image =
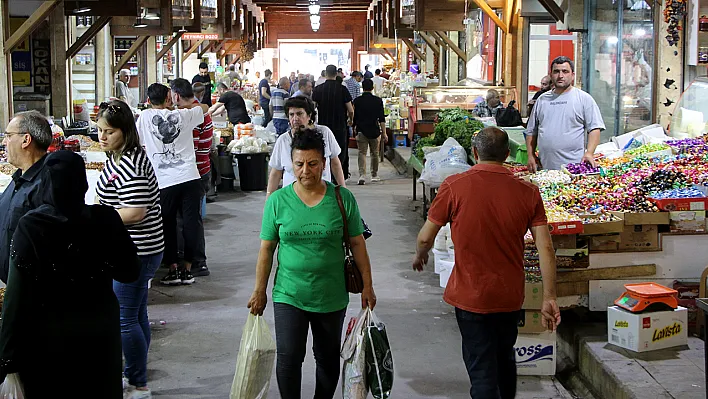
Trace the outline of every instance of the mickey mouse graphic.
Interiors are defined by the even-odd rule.
[[[159,115],[153,116],[152,123],[158,128],[152,131],[153,135],[162,141],[164,151],[156,153],[154,157],[159,157],[159,168],[167,168],[173,165],[177,165],[184,162],[179,154],[176,153],[174,142],[181,132],[179,125],[179,116],[176,114],[169,114],[166,119]]]

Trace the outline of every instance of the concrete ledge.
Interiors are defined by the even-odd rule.
[[[575,324],[570,323],[559,330],[558,350],[559,354],[559,372],[568,371],[575,367],[597,397],[602,398],[631,399],[662,398],[705,398],[705,377],[704,370],[703,341],[697,338],[690,337],[688,346],[642,353],[636,353],[607,343],[606,327],[605,323]]]
[[[395,168],[400,175],[410,175],[409,167],[407,163],[411,156],[412,148],[410,147],[398,147],[386,152],[385,156],[391,163]]]

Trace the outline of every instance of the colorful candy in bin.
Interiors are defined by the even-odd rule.
[[[595,174],[600,173],[599,167],[594,167],[590,164],[586,162],[580,163],[572,163],[565,165],[565,169],[572,175],[580,175]]]

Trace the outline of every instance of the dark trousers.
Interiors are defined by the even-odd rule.
[[[163,262],[168,265],[172,265],[178,263],[178,245],[177,216],[181,214],[183,221],[182,237],[184,241],[184,260],[189,263],[193,263],[197,260],[206,258],[202,248],[200,250],[200,231],[203,231],[203,224],[200,211],[202,199],[204,194],[200,178],[160,190],[160,198],[165,239],[165,249]]]
[[[456,308],[456,316],[462,337],[462,347],[463,357],[469,376],[471,384],[470,395],[473,399],[511,399],[515,397],[516,391],[516,368],[515,357],[513,348],[518,334],[517,324],[520,316],[519,312],[482,314],[469,312]]]
[[[320,313],[308,312],[284,303],[274,303],[275,326],[277,349],[276,373],[280,396],[284,399],[301,399],[302,364],[304,361],[309,328],[312,327],[313,343],[313,350],[316,363],[316,385],[314,399],[330,399],[334,397],[340,374],[340,350],[342,331],[346,309],[329,313]]]
[[[264,113],[263,123],[262,125],[263,127],[267,127],[268,123],[272,120],[272,116],[270,112],[269,103],[270,102],[265,102],[267,103],[259,103],[260,107],[263,109]]]
[[[345,180],[349,174],[349,155],[348,150],[349,138],[349,134],[348,127],[335,128],[328,126],[332,131],[339,146],[341,150],[339,156],[342,166],[344,176]]]

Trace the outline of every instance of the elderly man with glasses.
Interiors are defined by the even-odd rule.
[[[8,162],[19,169],[12,176],[12,181],[0,196],[0,280],[6,283],[8,278],[10,241],[20,219],[24,214],[37,207],[37,203],[41,201],[41,195],[38,191],[40,186],[47,150],[52,142],[52,131],[46,117],[37,111],[27,111],[15,115],[8,125],[2,143],[5,146]]]

